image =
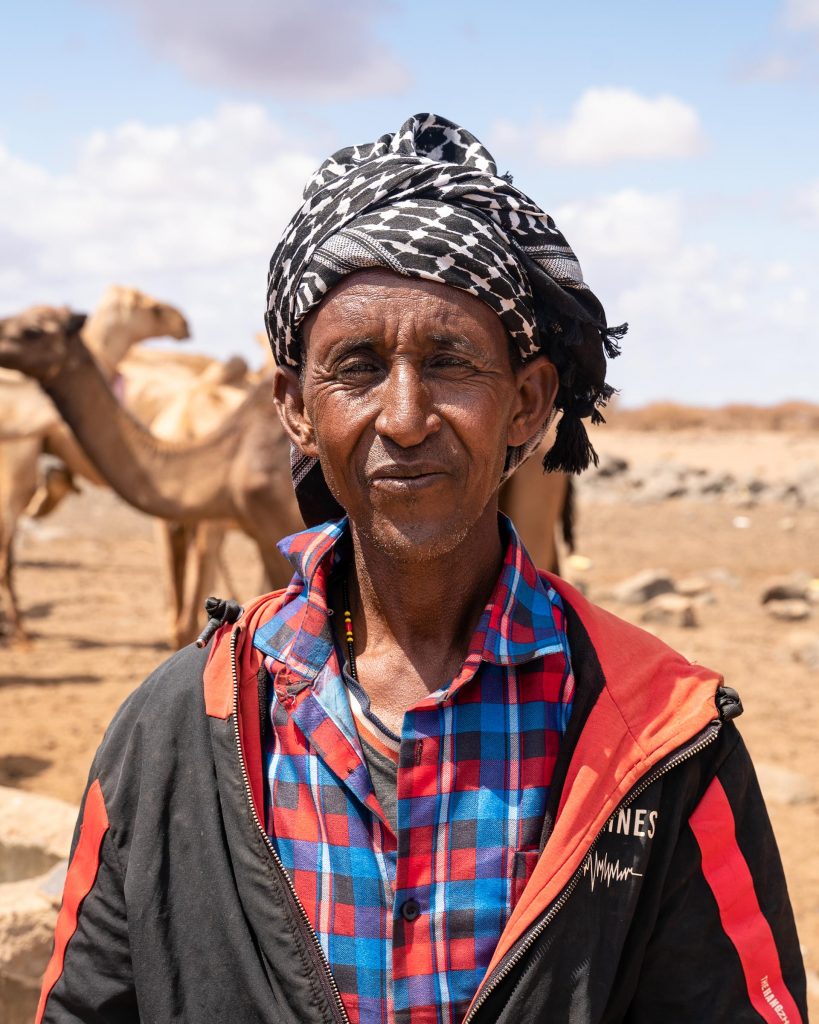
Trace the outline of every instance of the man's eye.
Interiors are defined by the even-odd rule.
[[[450,368],[461,369],[469,368],[471,364],[467,359],[461,356],[451,355],[442,355],[434,358],[429,364],[432,368],[439,369],[437,368],[446,369]]]
[[[338,370],[338,375],[343,376],[352,377],[372,374],[378,372],[379,368],[378,364],[373,360],[359,357],[358,358],[346,360],[339,365]]]

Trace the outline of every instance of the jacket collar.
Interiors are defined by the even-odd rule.
[[[255,632],[253,644],[258,650],[286,667],[287,671],[312,682],[328,660],[333,647],[333,633],[328,614],[328,589],[331,576],[350,561],[349,526],[346,517],[293,535],[280,542],[279,548],[296,572],[279,610]],[[501,571],[470,645],[469,661],[482,660],[499,665],[515,665],[561,650],[563,639],[561,600],[552,586],[541,578],[510,520],[501,515],[500,524],[506,546]]]

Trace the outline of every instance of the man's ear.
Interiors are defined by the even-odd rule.
[[[552,410],[559,385],[559,377],[556,367],[544,355],[525,362],[515,373],[517,393],[516,406],[509,427],[507,443],[511,448],[524,444],[531,439],[547,419]]]
[[[312,423],[305,409],[299,376],[292,369],[277,366],[274,373],[273,388],[274,403],[284,429],[291,441],[307,456],[318,457]]]

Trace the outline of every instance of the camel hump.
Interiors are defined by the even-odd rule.
[[[235,355],[224,362],[214,361],[203,370],[199,378],[200,382],[222,385],[240,384],[248,374],[248,364],[242,357]]]

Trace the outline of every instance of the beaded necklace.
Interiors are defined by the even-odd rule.
[[[345,632],[345,637],[348,653],[348,660],[351,678],[358,681],[355,657],[354,644],[348,587],[346,575],[342,582],[342,589],[344,609],[343,613]]]

